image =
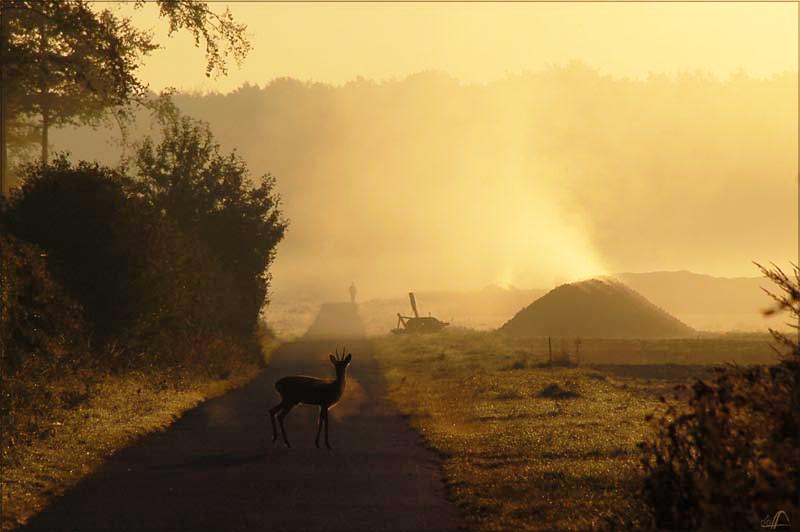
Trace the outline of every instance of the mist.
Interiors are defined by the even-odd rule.
[[[354,280],[362,299],[400,296],[410,290],[478,290],[488,285],[539,288],[621,271],[687,270],[722,276],[757,275],[751,261],[785,261],[797,256],[797,74],[752,79],[744,71],[723,80],[700,71],[638,80],[611,77],[579,62],[485,84],[463,83],[441,72],[426,72],[388,81],[357,79],[342,86],[280,78],[263,87],[246,85],[228,94],[176,94],[175,101],[184,113],[208,121],[224,149],[237,149],[256,176],[269,172],[276,176],[290,226],[273,268],[273,294],[344,300],[347,286]],[[55,150],[69,150],[74,157],[119,162],[114,132],[83,129],[59,131],[52,135]],[[138,131],[146,131],[148,122],[143,116]]]

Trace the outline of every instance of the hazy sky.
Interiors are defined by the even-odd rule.
[[[431,69],[443,70],[465,82],[487,82],[512,74],[579,60],[614,76],[645,77],[651,72],[668,73],[702,68],[724,77],[742,67],[751,75],[764,76],[797,68],[797,6],[793,3],[499,3],[288,3],[238,2],[229,5],[237,20],[247,24],[253,49],[240,70],[233,64],[227,77],[214,80],[204,77],[204,57],[185,32],[166,40],[166,25],[158,19],[156,7],[151,4],[135,12],[135,19],[141,26],[154,29],[165,48],[146,61],[141,73],[155,91],[170,86],[182,89],[229,91],[246,82],[263,84],[283,76],[340,84],[358,77],[385,79]],[[135,11],[129,6],[118,6],[124,14]],[[216,8],[225,9],[222,1]]]
[[[291,225],[273,270],[275,290],[324,282],[339,291],[355,278],[364,294],[402,293],[405,289],[478,288],[491,283],[539,288],[609,272],[687,269],[724,276],[756,275],[752,260],[785,262],[797,255],[797,3],[282,3],[240,2],[229,5],[236,19],[247,24],[253,49],[240,69],[232,63],[228,77],[206,79],[204,54],[184,32],[170,38],[154,4],[135,11],[130,4],[113,6],[154,32],[164,47],[146,60],[139,74],[151,87],[232,93],[225,96],[182,97],[185,112],[208,121],[225,147],[239,149],[256,175],[273,171]],[[337,88],[287,81],[269,83],[283,77],[334,84]],[[406,77],[427,70],[443,71],[456,80],[434,74]],[[671,75],[700,70],[718,77]],[[246,82],[265,89],[232,92]],[[345,84],[359,77],[382,82]]]

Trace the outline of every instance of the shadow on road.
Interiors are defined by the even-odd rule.
[[[234,453],[217,453],[209,455],[197,456],[183,463],[171,464],[160,464],[152,467],[156,470],[160,470],[201,469],[220,467],[240,466],[261,461],[267,457],[267,452],[259,452],[242,455],[238,455]]]
[[[461,527],[455,507],[447,501],[437,456],[422,446],[417,434],[409,428],[384,395],[384,384],[366,339],[351,339],[346,342],[353,356],[348,387],[340,404],[332,411],[331,430],[332,452],[314,447],[316,408],[298,406],[285,421],[293,449],[272,445],[267,410],[280,399],[272,386],[279,377],[300,373],[329,377],[334,373],[326,356],[343,340],[303,340],[279,347],[269,367],[247,386],[210,401],[186,413],[169,430],[144,437],[138,443],[110,457],[102,469],[77,485],[22,529],[29,531],[269,530],[447,530]]]

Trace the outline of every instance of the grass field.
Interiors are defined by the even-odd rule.
[[[187,410],[210,398],[220,395],[249,381],[262,370],[262,366],[253,362],[242,362],[231,367],[224,377],[193,374],[184,376],[141,372],[130,372],[121,377],[110,374],[95,377],[91,393],[68,405],[60,405],[29,429],[24,442],[7,451],[2,458],[2,476],[0,480],[2,495],[2,516],[0,530],[10,530],[25,522],[71,486],[100,467],[106,458],[146,434],[167,428]],[[266,361],[277,344],[264,342],[262,350]],[[53,394],[58,394],[60,387],[74,384],[53,382],[47,384]]]
[[[451,495],[475,530],[591,530],[605,527],[607,518],[624,513],[635,520],[638,513],[639,452],[636,445],[651,433],[644,416],[663,408],[659,397],[676,395],[674,387],[710,373],[709,364],[735,360],[741,363],[762,362],[773,357],[762,336],[640,342],[632,340],[583,340],[580,367],[547,366],[547,339],[513,340],[494,333],[452,330],[438,335],[414,336],[386,336],[375,340],[377,355],[386,377],[390,396],[428,443],[445,457],[445,475]],[[552,341],[556,357],[561,355],[562,343],[575,361],[574,342]],[[733,348],[734,356],[725,357],[726,348]],[[678,360],[702,363],[673,364]]]

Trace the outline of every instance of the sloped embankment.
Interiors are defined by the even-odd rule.
[[[499,330],[515,336],[568,336],[614,338],[666,338],[692,336],[694,330],[635,291],[617,280],[598,278],[557,287],[519,312]]]

